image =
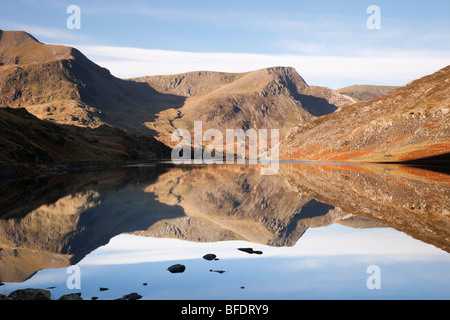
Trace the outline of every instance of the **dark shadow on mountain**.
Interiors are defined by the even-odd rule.
[[[329,103],[326,99],[303,94],[295,94],[295,98],[300,101],[304,109],[315,116],[319,117],[328,114],[332,113],[339,108],[335,105]]]

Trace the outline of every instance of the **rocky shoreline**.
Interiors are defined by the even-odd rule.
[[[0,301],[10,300],[45,301],[52,300],[51,291],[44,289],[40,289],[29,288],[25,289],[21,289],[11,292],[8,296],[0,294]],[[81,297],[81,293],[72,293],[63,295],[56,300],[85,300]],[[142,296],[136,293],[131,293],[123,296],[113,300],[138,300],[142,298]],[[97,300],[97,297],[92,297],[91,300]]]

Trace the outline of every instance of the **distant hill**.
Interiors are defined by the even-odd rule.
[[[399,86],[390,86],[368,85],[354,85],[334,90],[337,92],[350,97],[358,101],[363,101],[370,100],[388,93],[393,90],[399,88]]]
[[[280,147],[280,159],[289,159],[323,161],[379,161],[383,162],[408,161],[449,154],[450,148],[450,65],[433,74],[414,81],[403,87],[394,90],[382,96],[345,107],[333,113],[296,126],[290,130]]]

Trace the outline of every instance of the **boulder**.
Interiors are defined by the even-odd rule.
[[[81,298],[81,293],[70,293],[72,294],[67,294],[60,297],[58,300],[83,300],[82,296]]]
[[[122,297],[115,300],[138,300],[142,298],[142,296],[137,293],[131,293],[126,295],[125,295]]]
[[[205,255],[204,254],[203,259],[210,261],[214,260],[216,257],[216,256],[217,255],[213,254],[210,253]]]
[[[176,264],[171,266],[168,269],[166,269],[172,273],[181,273],[185,271],[185,266],[180,264]]]
[[[25,289],[21,289],[11,292],[8,297],[12,300],[51,300],[51,295],[50,291],[43,289],[36,289],[29,288]]]

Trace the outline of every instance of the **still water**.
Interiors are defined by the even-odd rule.
[[[84,299],[112,300],[133,292],[140,294],[143,300],[198,299],[284,299],[450,299],[450,177],[442,173],[417,168],[395,165],[370,165],[282,163],[276,175],[261,176],[258,165],[176,166],[169,164],[157,164],[81,173],[4,178],[0,182],[0,282],[0,294],[7,294],[19,288],[48,288],[55,300],[64,294],[80,292]],[[167,269],[176,263],[186,266],[183,273],[171,273]],[[262,254],[250,254],[238,248],[250,248]],[[216,259],[209,261],[202,257],[209,253],[216,255]]]

